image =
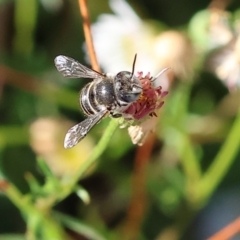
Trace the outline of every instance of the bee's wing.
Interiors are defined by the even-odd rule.
[[[61,55],[59,55],[54,60],[56,68],[58,69],[58,71],[62,73],[64,77],[75,78],[90,78],[94,79],[98,77],[103,77],[103,75],[90,69],[85,66],[81,64],[77,61],[69,57]]]
[[[77,124],[68,130],[68,131],[65,137],[64,143],[64,147],[67,148],[71,148],[74,146],[84,138],[94,125],[95,125],[100,122],[101,119],[106,115],[107,111],[108,110],[104,110],[94,115],[90,116],[83,121]]]

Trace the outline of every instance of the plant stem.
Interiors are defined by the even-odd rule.
[[[88,160],[84,162],[84,163],[81,167],[77,173],[75,177],[75,183],[86,171],[100,156],[104,151],[108,145],[114,133],[119,125],[117,120],[113,119],[112,119],[109,124],[102,137],[94,149]]]
[[[94,229],[78,219],[76,219],[74,218],[58,212],[54,212],[54,216],[56,216],[63,224],[63,225],[76,232],[84,236],[89,239],[94,240],[105,240],[107,239]]]
[[[97,160],[104,151],[108,145],[115,131],[119,125],[117,121],[113,119],[112,119],[109,124],[102,137],[98,143],[93,150],[92,153],[88,159],[88,160],[85,161],[81,167],[73,177],[70,183],[68,183],[60,194],[59,199],[61,200],[63,199],[73,191],[77,182],[84,174],[87,170],[93,163],[97,161]]]
[[[27,223],[28,228],[27,231],[27,239],[31,240],[36,239],[37,234],[36,233],[36,232],[40,232],[42,238],[40,239],[59,239],[57,240],[67,239],[63,236],[65,235],[64,231],[57,221],[56,221],[51,217],[49,212],[47,211],[42,211],[42,209],[38,209],[31,200],[31,199],[28,195],[24,195],[20,193],[16,187],[12,184],[8,183],[6,189],[5,187],[4,192],[8,197],[17,207],[25,218]]]
[[[83,19],[83,25],[84,33],[86,41],[87,48],[89,55],[91,63],[93,69],[99,72],[100,72],[100,68],[98,63],[97,60],[93,44],[93,41],[91,33],[90,24],[89,11],[88,13],[87,1],[85,0],[79,0],[79,6],[81,15]]]
[[[236,156],[239,150],[240,144],[240,108],[235,120],[226,140],[209,168],[202,178],[197,189],[196,190],[199,194],[199,199],[200,203],[204,204],[212,194],[213,192],[217,187],[220,183],[222,179],[228,171]]]
[[[214,235],[207,239],[208,240],[217,240],[226,239],[230,239],[234,238],[235,235],[237,239],[240,229],[240,217],[239,217],[233,221],[218,232],[214,234]]]
[[[130,203],[129,205],[125,222],[123,224],[123,233],[124,239],[138,239],[141,227],[145,214],[147,207],[147,191],[146,189],[147,167],[151,154],[156,137],[154,133],[151,133],[142,147],[138,147],[135,157],[134,164],[134,170],[132,176],[132,193]]]
[[[179,127],[180,137],[181,141],[179,141],[179,153],[186,181],[186,195],[189,202],[195,202],[195,191],[196,187],[200,180],[201,174],[201,170],[198,158],[197,157],[193,145],[185,128],[185,121],[187,117],[188,113],[188,108],[192,84],[188,83],[189,84],[182,84],[179,88],[174,100],[175,102],[174,120],[174,125]]]
[[[196,156],[193,146],[187,134],[186,134],[182,136],[183,146],[181,156],[182,162],[182,166],[185,174],[186,180],[186,195],[189,202],[195,202],[195,191],[196,187],[200,180],[201,176],[201,170],[199,165],[199,161]]]

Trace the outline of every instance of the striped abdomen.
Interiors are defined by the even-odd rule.
[[[111,78],[106,78],[102,79],[96,79],[84,86],[80,94],[80,100],[79,98],[81,108],[86,115],[92,115],[96,114],[101,111],[105,110],[105,109],[109,111],[113,110],[117,106],[113,83]]]

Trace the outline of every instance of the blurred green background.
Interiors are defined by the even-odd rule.
[[[180,72],[173,66],[172,84],[168,88],[169,93],[160,114],[153,151],[146,167],[147,178],[146,183],[147,200],[146,207],[137,239],[166,239],[170,240],[179,239],[199,240],[206,239],[240,216],[240,153],[239,149],[240,137],[239,117],[240,95],[239,91],[240,81],[240,2],[191,0],[177,1],[132,0],[128,2],[143,23],[147,21],[149,29],[153,27],[158,34],[172,30],[188,36],[190,44],[184,43],[187,50],[178,58],[167,52],[170,64],[176,61],[180,66]],[[39,158],[44,159],[57,179],[69,178],[79,168],[100,138],[109,124],[109,119],[104,119],[74,151],[63,150],[63,138],[69,127],[84,119],[78,104],[78,93],[87,81],[80,79],[64,79],[54,66],[54,58],[61,54],[71,57],[90,67],[84,45],[83,23],[77,1],[57,0],[0,0],[0,189],[0,239],[58,239],[53,237],[29,233],[31,218],[25,216],[26,211],[12,202],[11,193],[5,190],[7,182],[14,185],[23,196],[33,199],[34,206],[39,207],[39,193],[42,199],[49,199],[52,189],[35,193],[33,176],[41,187],[49,178],[39,166]],[[74,227],[76,222],[61,223],[69,239],[124,239],[120,230],[128,213],[128,208],[132,193],[132,178],[135,166],[134,162],[137,146],[132,144],[126,129],[118,129],[100,158],[79,183],[91,197],[91,203],[85,204],[87,197],[78,197],[73,193],[51,205],[53,209],[81,221],[94,231],[100,231],[99,235],[92,237],[78,225],[78,232]],[[88,0],[88,6],[92,23],[98,23],[100,14],[114,14],[107,0]],[[118,52],[128,55],[127,50],[111,48],[112,44],[105,42],[105,48],[110,50],[114,60],[118,58]],[[57,222],[68,217],[53,215]],[[108,71],[104,62],[99,62],[104,71]],[[102,34],[111,35],[111,28]],[[219,22],[211,22],[215,15]],[[171,52],[177,52],[173,43]],[[228,38],[219,43],[221,36]],[[239,234],[230,239],[240,239]],[[139,35],[139,43],[144,39]],[[194,54],[194,62],[189,55]],[[106,52],[106,58],[112,58]],[[117,66],[122,64],[114,61]],[[227,142],[226,148],[221,147]],[[124,28],[129,28],[125,22]],[[208,171],[213,166],[214,171]]]

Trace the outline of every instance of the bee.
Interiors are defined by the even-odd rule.
[[[132,72],[126,71],[121,71],[115,75],[108,73],[106,74],[98,72],[88,68],[77,61],[67,56],[59,55],[54,60],[57,70],[62,73],[64,77],[73,78],[91,78],[93,80],[84,86],[80,92],[79,99],[80,107],[87,118],[69,129],[65,137],[64,144],[64,148],[71,148],[81,141],[95,125],[99,123],[105,116],[109,115],[115,118],[123,116],[123,111],[128,108],[131,104],[139,98],[142,93],[142,86],[140,81],[134,74],[134,69],[136,60],[136,56],[135,54],[132,70]]]

